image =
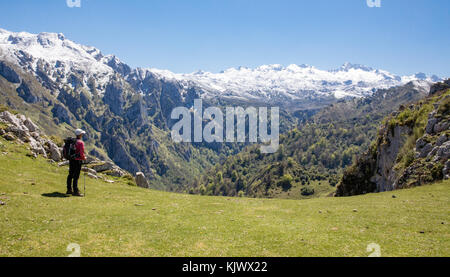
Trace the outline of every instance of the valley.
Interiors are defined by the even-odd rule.
[[[87,131],[86,143],[89,154],[99,159],[112,162],[133,174],[143,172],[153,188],[169,191],[184,191],[202,174],[237,154],[250,144],[246,143],[176,143],[172,140],[170,130],[176,122],[170,115],[176,107],[191,109],[196,99],[201,99],[205,109],[214,106],[222,108],[229,106],[280,107],[280,133],[288,138],[294,129],[309,128],[312,116],[329,105],[336,104],[340,107],[358,105],[352,97],[363,99],[375,94],[377,90],[403,85],[411,87],[411,95],[405,101],[417,99],[434,82],[440,80],[437,76],[418,74],[411,76],[397,76],[386,71],[348,63],[338,69],[326,71],[305,65],[297,66],[266,65],[253,69],[243,67],[226,70],[220,73],[197,72],[190,74],[176,74],[166,70],[138,68],[133,69],[113,55],[105,55],[97,48],[78,44],[68,39],[62,34],[48,33],[32,34],[23,32],[16,33],[0,29],[0,104],[22,113],[31,118],[49,135],[57,136],[61,139],[71,135],[72,128],[81,128]],[[349,164],[357,152],[357,148],[374,137],[373,129],[358,139],[358,144],[349,144],[345,159],[340,166],[328,166],[333,170],[324,172],[322,165],[313,163],[319,167],[313,175],[325,174],[324,182],[334,183],[342,168]],[[308,154],[306,163],[301,163],[302,170],[312,160],[321,158],[315,153],[314,158]],[[388,111],[392,111],[397,105],[388,105],[385,111],[377,117],[386,115]]]

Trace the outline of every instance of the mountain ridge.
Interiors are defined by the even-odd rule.
[[[55,81],[74,87],[81,85],[87,89],[90,78],[95,78],[97,89],[101,94],[105,91],[107,82],[116,74],[121,74],[126,80],[135,79],[139,75],[151,75],[155,79],[177,83],[182,94],[194,88],[198,89],[198,95],[203,98],[223,97],[223,98],[263,102],[287,106],[290,101],[300,101],[317,97],[318,101],[329,98],[356,97],[363,97],[371,94],[377,89],[387,88],[404,84],[416,80],[425,80],[431,82],[439,81],[440,77],[434,76],[429,77],[422,73],[409,76],[399,76],[385,71],[347,62],[338,69],[330,70],[321,70],[309,65],[293,65],[283,66],[278,64],[264,65],[252,69],[247,67],[230,68],[218,73],[200,71],[192,73],[182,74],[174,73],[168,70],[152,68],[133,68],[123,62],[114,55],[105,55],[98,49],[94,47],[81,45],[65,38],[64,34],[48,33],[32,34],[24,32],[15,33],[0,29],[0,42],[1,56],[17,64],[23,63],[25,53],[32,59],[31,66],[36,70],[40,59],[59,69],[50,71],[49,77]],[[79,71],[89,73],[76,83],[70,79],[70,73]],[[143,89],[141,93],[149,93]]]
[[[239,93],[228,90],[224,93],[220,90],[210,90],[197,80],[183,79],[167,79],[158,71],[141,68],[133,69],[114,55],[105,55],[95,47],[81,45],[67,39],[63,34],[47,33],[35,34],[10,32],[0,29],[0,85],[1,103],[23,112],[52,135],[69,136],[74,128],[83,128],[89,133],[87,144],[90,153],[103,160],[110,159],[118,165],[133,174],[140,171],[151,178],[152,187],[163,189],[176,189],[212,165],[241,150],[244,145],[230,144],[175,144],[170,138],[170,129],[174,122],[170,115],[175,107],[192,107],[194,99],[203,98],[204,106],[259,106],[280,105],[280,132],[290,130],[297,122],[310,116],[320,109],[339,100],[328,90],[322,91],[315,87],[301,92],[301,97],[294,99],[290,96],[295,95],[296,79],[292,77],[287,84],[277,74],[290,74],[298,76],[309,71],[334,76],[329,71],[320,71],[308,65],[284,67],[280,65],[261,66],[256,71],[248,68],[230,69],[222,74],[239,74],[249,72],[251,79],[257,80],[258,74],[265,74],[270,77],[258,85],[265,90],[267,80],[273,82],[269,89],[279,87],[282,91],[274,89],[267,94],[257,86],[249,92]],[[349,91],[354,89],[353,81],[346,83],[330,80],[320,85],[327,86],[337,86]],[[353,74],[355,70],[383,78],[379,71],[373,70],[369,72],[349,68],[358,66],[348,64],[346,69]],[[230,83],[234,85],[240,83],[244,86],[250,84],[244,78],[231,78]],[[431,81],[414,79],[415,87],[428,86]],[[283,93],[283,89],[277,82],[294,86],[291,93]],[[369,91],[377,90],[363,82],[360,86]],[[212,73],[197,72],[195,79]],[[343,81],[348,72],[340,71]],[[392,76],[389,82],[399,82]],[[221,74],[218,82],[224,80]]]

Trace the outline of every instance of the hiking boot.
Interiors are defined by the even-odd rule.
[[[84,195],[79,192],[73,192],[72,196],[79,197],[84,197]]]

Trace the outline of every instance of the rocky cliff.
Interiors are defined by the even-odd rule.
[[[353,165],[347,168],[337,188],[336,196],[348,196],[374,192],[387,191],[421,185],[442,179],[448,179],[450,172],[450,121],[450,79],[433,85],[428,96],[410,107],[401,106],[398,112],[394,112],[386,118],[380,129],[376,140],[365,154],[361,155]]]

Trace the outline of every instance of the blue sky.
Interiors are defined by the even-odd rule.
[[[347,61],[384,69],[397,74],[411,74],[419,71],[444,77],[450,77],[450,0],[381,0],[381,8],[369,8],[364,0],[211,0],[81,0],[81,8],[68,8],[65,0],[0,0],[1,6],[0,27],[11,31],[44,32],[60,32],[70,39],[83,44],[95,46],[106,54],[116,54],[120,59],[134,67],[153,67],[188,73],[199,69],[215,72],[231,67],[242,66],[254,67],[264,64],[310,64],[322,69],[336,68]]]

